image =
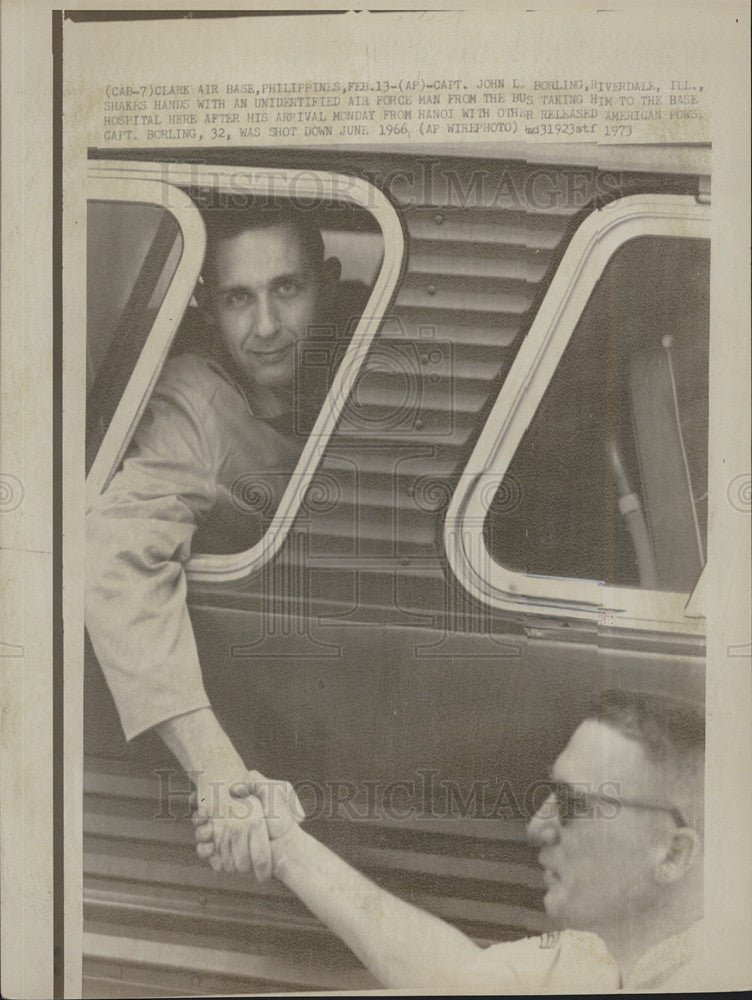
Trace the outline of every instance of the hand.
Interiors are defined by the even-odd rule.
[[[265,881],[271,876],[272,864],[269,836],[260,799],[248,792],[247,772],[241,779],[233,782],[205,779],[199,781],[193,800],[196,810],[192,816],[197,840],[197,853],[202,860],[207,860],[215,871],[248,873],[252,868],[259,881]]]
[[[248,772],[247,781],[234,783],[231,789],[231,796],[236,801],[242,802],[254,820],[248,821],[249,853],[257,880],[264,881],[270,877],[276,856],[285,842],[305,817],[301,804],[290,782],[268,780],[257,771]],[[208,858],[216,871],[217,843],[217,834],[221,835],[223,831],[202,809],[198,809],[193,816],[198,855],[203,859]],[[256,817],[262,813],[266,840],[260,836]],[[225,870],[232,870],[225,866],[223,857],[222,866]]]
[[[296,792],[290,782],[267,779],[257,771],[250,771],[248,778],[248,792],[259,799],[262,804],[269,838],[271,843],[286,836],[305,819],[305,813]]]

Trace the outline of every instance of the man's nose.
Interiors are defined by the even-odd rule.
[[[560,823],[555,795],[551,794],[541,805],[527,824],[527,835],[532,842],[543,844],[552,844],[558,841],[560,834]]]
[[[254,326],[254,331],[258,337],[265,338],[272,338],[279,330],[280,326],[280,322],[276,306],[271,296],[267,294],[263,294],[258,297],[256,305],[256,312]]]

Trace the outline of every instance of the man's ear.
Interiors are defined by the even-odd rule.
[[[212,326],[216,325],[216,317],[213,303],[206,284],[203,279],[199,279],[194,291],[194,294],[199,311],[202,318],[207,325]]]
[[[323,262],[320,274],[321,274],[322,291],[326,293],[332,293],[341,276],[342,269],[340,260],[333,256],[328,258]]]
[[[696,831],[687,827],[679,829],[674,833],[668,846],[663,851],[654,868],[654,879],[661,884],[667,884],[679,881],[690,869],[697,860],[700,854],[700,838]]]
[[[341,275],[342,268],[340,260],[336,257],[332,256],[325,260],[322,266],[322,280],[327,281],[338,281]]]

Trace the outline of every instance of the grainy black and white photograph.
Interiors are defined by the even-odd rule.
[[[561,49],[547,63],[525,34],[526,60],[494,64],[494,46],[511,51],[495,17],[476,55],[442,61],[450,15],[409,15],[419,45],[412,68],[405,39],[387,56],[384,40],[402,22],[385,15],[196,11],[195,20],[77,11],[59,20],[63,99],[60,225],[64,435],[78,507],[61,519],[77,564],[65,626],[65,723],[56,723],[69,765],[55,780],[70,792],[56,814],[67,835],[55,871],[65,882],[55,915],[55,996],[133,997],[381,992],[481,994],[697,991],[730,982],[711,951],[708,874],[719,825],[707,817],[706,725],[719,725],[717,669],[707,666],[720,563],[718,498],[742,516],[749,510],[749,472],[719,466],[716,296],[715,154],[704,64],[689,78],[686,55],[632,71],[601,56],[571,70]],[[194,76],[184,51],[158,61],[168,34],[207,41]],[[743,666],[744,636],[732,633],[711,646]],[[233,34],[237,50],[209,74],[205,62]],[[108,71],[91,46],[121,34]],[[456,11],[456,28],[479,30],[476,16]],[[241,38],[259,48],[243,60]],[[126,77],[124,51],[138,53]]]
[[[691,941],[702,915],[704,680],[702,628],[688,605],[705,563],[707,528],[709,178],[666,171],[667,150],[650,171],[630,169],[630,150],[609,170],[582,166],[586,151],[571,146],[568,163],[552,165],[506,158],[501,144],[495,156],[439,147],[419,157],[389,151],[235,151],[211,157],[91,159],[96,195],[87,204],[87,508],[84,857],[85,982],[92,995],[150,994],[154,987],[188,993],[428,987],[648,988],[691,984]]]

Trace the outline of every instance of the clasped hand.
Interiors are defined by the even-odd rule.
[[[290,782],[268,780],[257,771],[250,771],[245,779],[231,783],[225,790],[219,786],[213,795],[197,793],[193,800],[196,808],[192,815],[198,856],[203,860],[208,860],[214,871],[245,872],[252,870],[258,882],[268,880],[274,872],[275,841],[280,841],[306,817],[297,796]]]

